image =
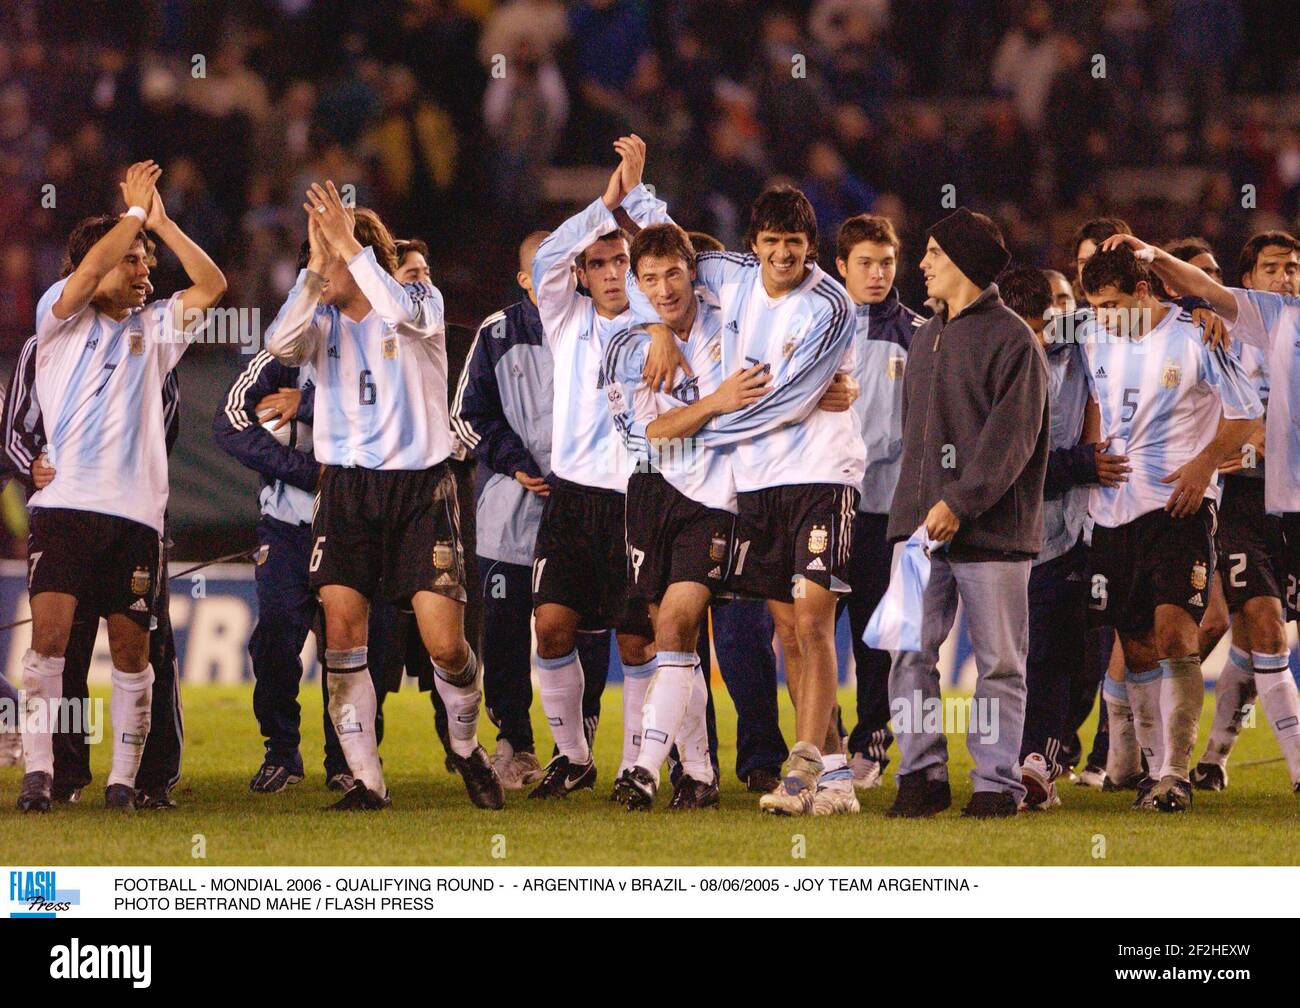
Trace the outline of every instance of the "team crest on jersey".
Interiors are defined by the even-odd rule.
[[[452,544],[450,541],[437,541],[433,551],[433,561],[435,568],[441,571],[449,570],[453,566],[454,558]]]
[[[131,591],[138,596],[144,596],[149,590],[151,582],[151,576],[148,570],[142,566],[138,566],[132,574],[130,585]]]
[[[888,360],[886,366],[886,375],[889,380],[894,381],[900,380],[904,376],[905,362],[905,358],[898,356],[891,356]]]
[[[721,361],[722,353],[722,349],[720,341],[715,341],[710,345],[709,352],[710,360],[716,363]]]
[[[711,538],[709,553],[710,559],[715,562],[719,562],[723,560],[726,555],[727,542],[725,537],[721,534],[715,533]]]
[[[139,356],[144,354],[144,336],[142,332],[138,331],[134,331],[129,334],[129,351],[131,355]]]
[[[791,358],[798,343],[798,335],[792,335],[786,339],[783,348],[783,354],[786,359]]]
[[[393,360],[397,358],[398,348],[397,336],[393,335],[384,338],[382,345],[382,350],[384,359],[389,360]]]
[[[1181,366],[1172,361],[1166,361],[1161,374],[1161,383],[1162,387],[1170,389],[1176,388],[1180,384],[1182,371]]]
[[[1192,567],[1190,580],[1193,587],[1197,592],[1203,591],[1206,587],[1207,583],[1207,567],[1204,562],[1198,561]]]
[[[827,549],[829,542],[828,531],[824,525],[814,525],[809,534],[807,547],[809,553],[816,555],[823,553]]]

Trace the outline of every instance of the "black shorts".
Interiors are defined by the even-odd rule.
[[[382,581],[383,600],[404,607],[415,593],[427,590],[462,602],[466,602],[465,570],[455,478],[445,462],[426,470],[380,470],[325,465],[321,477],[312,529],[313,543],[309,569],[310,585],[315,592],[326,585],[345,585],[374,601]]]
[[[1209,580],[1215,569],[1215,544],[1216,506],[1206,499],[1195,514],[1176,520],[1161,508],[1113,529],[1096,524],[1093,530],[1090,560],[1092,571],[1089,599],[1089,621],[1092,626],[1111,626],[1128,636],[1140,635],[1153,627],[1156,608],[1164,603],[1181,607],[1199,624],[1205,612],[1210,592]]]
[[[1286,608],[1285,618],[1300,620],[1300,512],[1289,512],[1281,515],[1280,519],[1284,543],[1284,551],[1282,575],[1284,580],[1283,597]]]
[[[545,501],[535,548],[532,577],[533,605],[559,604],[579,613],[579,631],[591,633],[611,629],[652,639],[654,635],[644,601],[628,599],[628,564],[625,533],[625,493],[584,486],[553,477],[551,490]]]
[[[31,597],[46,592],[58,592],[74,596],[80,605],[100,616],[124,615],[147,631],[151,629],[161,579],[161,537],[152,527],[122,517],[68,508],[36,508],[31,511],[28,546],[28,586]]]
[[[687,497],[675,488],[659,472],[637,472],[630,476],[626,504],[626,532],[630,598],[658,604],[670,584],[678,582],[697,582],[717,593],[727,581],[732,556],[735,516],[726,511],[709,507]]]
[[[797,583],[806,578],[839,595],[850,591],[848,567],[859,490],[841,484],[796,484],[768,488],[739,494],[735,554],[729,588],[739,595],[791,603]]]
[[[1250,599],[1256,597],[1284,598],[1282,586],[1285,582],[1285,550],[1281,518],[1266,513],[1264,501],[1264,479],[1230,476],[1225,478],[1216,541],[1218,562],[1229,611],[1235,613]]]

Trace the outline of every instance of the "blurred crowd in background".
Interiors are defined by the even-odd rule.
[[[892,216],[913,251],[951,184],[957,201],[989,212],[1001,223],[1018,258],[1039,264],[1069,259],[1064,237],[1081,218],[1106,210],[1140,221],[1143,234],[1201,233],[1231,261],[1240,237],[1265,226],[1295,226],[1300,182],[1300,41],[1293,2],[1217,0],[811,0],[761,3],[751,0],[132,0],[80,3],[5,0],[0,20],[0,358],[10,358],[31,329],[36,297],[58,275],[64,238],[76,219],[117,205],[116,179],[128,161],[152,156],[166,168],[162,187],[169,212],[222,264],[231,280],[229,303],[273,312],[292,279],[308,179],[354,184],[358,202],[376,207],[399,235],[426,238],[451,317],[470,325],[512,297],[513,251],[522,233],[560,220],[569,205],[593,198],[612,162],[611,138],[635,130],[650,144],[648,175],[680,220],[738,246],[750,200],[778,177],[802,186],[817,209],[826,258],[840,219],[869,208]],[[903,294],[920,301],[918,277],[904,268]],[[158,290],[175,281],[175,263],[162,262]]]
[[[114,0],[5,0],[0,12],[0,367],[5,375],[32,328],[38,295],[59,276],[66,234],[84,216],[121,208],[116,182],[130,161],[154,157],[166,169],[160,186],[170,215],[221,264],[230,282],[226,304],[260,311],[260,326],[269,325],[295,275],[307,182],[329,178],[381,213],[398,237],[423,237],[449,313],[449,343],[465,343],[481,318],[515,299],[516,247],[525,232],[554,225],[604,190],[615,136],[634,130],[649,142],[648,176],[679,221],[740,248],[750,201],[771,181],[791,181],[809,194],[822,229],[821,257],[828,266],[839,221],[866,209],[891,216],[904,240],[899,284],[904,301],[919,308],[925,296],[916,265],[924,228],[958,202],[992,214],[1023,263],[1066,266],[1073,255],[1068,236],[1082,219],[1104,213],[1124,216],[1146,237],[1203,234],[1226,264],[1254,230],[1296,227],[1300,184],[1300,41],[1294,0],[791,0]],[[199,346],[185,357],[181,439],[172,460],[172,516],[181,555],[205,555],[245,544],[255,509],[254,477],[213,449],[208,420],[241,360],[229,346]],[[22,554],[21,500],[4,497],[5,554]],[[153,278],[160,297],[178,286],[178,264],[164,253]]]

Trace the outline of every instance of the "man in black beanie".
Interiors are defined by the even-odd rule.
[[[1025,794],[1019,768],[1026,691],[1025,678],[1028,627],[1027,588],[1032,560],[1041,548],[1041,507],[1049,434],[1046,366],[1043,351],[1025,323],[1004,305],[993,281],[1010,259],[997,228],[986,216],[960,208],[930,228],[921,265],[929,296],[941,303],[938,313],[915,332],[904,382],[902,467],[887,526],[890,540],[906,540],[923,524],[930,538],[947,545],[933,551],[921,622],[921,651],[895,653],[889,681],[890,704],[900,751],[898,798],[886,815],[908,817],[932,816],[951,804],[938,669],[939,649],[952,628],[959,599],[963,603],[978,670],[978,680],[968,720],[967,744],[974,762],[974,794],[962,815],[980,818],[1013,816]]]

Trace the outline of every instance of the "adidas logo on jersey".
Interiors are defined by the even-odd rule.
[[[712,579],[722,579],[722,572],[720,566],[716,566],[709,571],[707,576]]]
[[[813,559],[806,567],[806,570],[815,571],[825,571],[826,568],[820,556]]]
[[[143,598],[138,598],[129,608],[131,611],[148,612],[149,610]]]
[[[1204,607],[1205,603],[1201,592],[1197,592],[1187,600],[1187,604],[1199,607]]]
[[[1103,378],[1108,377],[1103,366],[1099,366],[1097,370],[1094,373],[1094,377],[1099,378]]]
[[[738,333],[738,322],[733,319],[727,323],[726,328],[729,332]]]

